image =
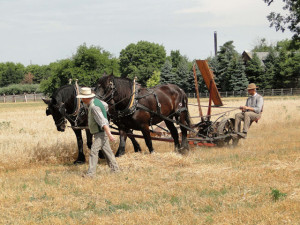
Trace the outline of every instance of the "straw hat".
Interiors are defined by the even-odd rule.
[[[257,89],[258,88],[254,83],[250,83],[247,88],[249,90],[253,89]]]
[[[91,88],[87,87],[82,87],[80,91],[80,94],[75,97],[78,98],[92,98],[96,95],[93,93],[92,94]]]

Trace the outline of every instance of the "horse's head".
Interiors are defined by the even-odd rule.
[[[46,110],[46,114],[47,116],[52,115],[53,118],[58,131],[62,131],[61,132],[65,131],[67,121],[66,121],[65,117],[66,113],[66,109],[64,103],[62,102],[57,102],[57,100],[56,99],[52,97],[51,99],[45,99],[43,98],[44,103],[48,105],[48,107]]]
[[[102,77],[97,81],[94,91],[97,97],[98,97],[103,100],[103,101],[108,102],[112,99],[115,91],[114,76],[112,75],[106,75]]]

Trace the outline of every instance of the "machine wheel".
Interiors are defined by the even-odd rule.
[[[228,134],[233,134],[234,132],[234,119],[232,118],[228,119],[227,117],[226,119],[224,119],[218,124],[217,131],[217,135],[220,136]],[[238,144],[239,140],[239,138],[237,137],[228,137],[222,140],[218,140],[216,144],[218,145],[216,146],[222,147],[228,145],[236,146]]]

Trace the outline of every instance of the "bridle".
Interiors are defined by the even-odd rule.
[[[96,96],[100,99],[105,102],[107,102],[107,103],[112,105],[113,104],[109,102],[112,100],[113,100],[116,90],[114,82],[114,80],[113,78],[110,82],[109,80],[109,84],[104,91],[104,93],[109,93],[104,96],[97,94]]]

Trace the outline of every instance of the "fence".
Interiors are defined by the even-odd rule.
[[[257,93],[263,96],[287,96],[300,95],[300,88],[291,88],[287,89],[269,89],[257,90]],[[223,97],[244,97],[248,96],[248,94],[247,90],[242,90],[244,91],[233,91],[219,92],[222,98]],[[207,92],[200,92],[199,94],[200,98],[207,98],[209,97],[209,93]],[[196,93],[189,93],[187,94],[189,98],[196,98]]]
[[[13,102],[20,102],[37,101],[41,101],[41,98],[44,97],[44,94],[40,93],[27,94],[25,93],[22,95],[5,95],[5,94],[0,96],[0,103]],[[257,92],[263,96],[287,96],[300,95],[300,88],[291,88],[287,89],[269,89],[257,90]],[[223,97],[244,97],[248,96],[248,94],[247,90],[242,90],[244,91],[233,91],[219,92],[222,98]],[[207,98],[209,97],[209,93],[207,92],[199,92],[200,98]],[[188,97],[191,98],[196,98],[196,94],[194,93],[187,93]]]
[[[0,103],[13,102],[18,102],[39,101],[43,100],[40,98],[44,97],[44,94],[40,93],[27,94],[25,93],[22,95],[5,95],[5,94],[0,96]]]

